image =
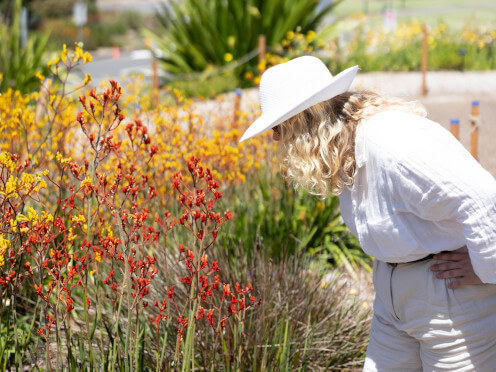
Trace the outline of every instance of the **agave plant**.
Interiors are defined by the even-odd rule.
[[[20,25],[21,0],[15,0],[14,4],[12,21],[10,26],[0,22],[0,53],[0,74],[2,77],[0,80],[0,92],[4,91],[9,88],[14,88],[23,92],[28,92],[40,84],[36,77],[36,73],[42,69],[42,57],[48,41],[49,34],[35,35],[29,37],[25,46],[21,46]]]
[[[177,74],[204,71],[213,65],[219,66],[248,55],[256,49],[259,35],[265,35],[267,47],[276,46],[281,42],[289,31],[299,29],[304,33],[310,30],[315,30],[324,16],[343,0],[334,1],[325,6],[319,5],[320,0],[185,0],[179,1],[173,0],[162,5],[157,17],[159,22],[158,31],[144,30],[144,34],[152,40],[155,49],[161,52],[159,57],[165,71]],[[256,57],[256,52],[249,56]],[[252,65],[257,63],[252,59]]]

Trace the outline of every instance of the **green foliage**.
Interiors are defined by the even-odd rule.
[[[100,47],[116,45],[116,42],[114,40],[115,36],[124,35],[128,31],[129,27],[121,18],[116,18],[115,21],[93,23],[88,26],[88,32],[89,34],[87,38],[85,38],[85,46],[90,50],[96,49]]]
[[[481,48],[475,45],[471,45],[467,43],[451,43],[444,41],[439,41],[429,56],[429,69],[470,70],[492,70],[496,69],[496,41]],[[466,55],[461,55],[459,51],[464,51]]]
[[[102,16],[96,22],[92,22],[83,27],[83,32],[84,46],[86,50],[94,50],[100,47],[107,47],[121,44],[117,39],[125,36],[131,26],[129,16]],[[49,45],[49,49],[58,51],[63,44],[69,45],[73,45],[75,40],[77,40],[79,35],[78,27],[72,21],[69,16],[64,18],[46,18],[43,23],[43,28],[47,30],[51,30]],[[139,19],[139,15],[135,18]]]
[[[13,299],[3,295],[0,302],[0,324],[3,324],[0,328],[0,370],[4,371],[8,369],[12,363],[19,362],[28,357],[30,351],[36,342],[32,339],[37,337],[34,327],[35,323],[35,315],[39,302],[34,303],[30,300],[22,301],[22,305],[13,303]],[[34,293],[26,293],[26,295],[32,298],[35,296]],[[32,307],[36,310],[31,313],[30,311]]]
[[[230,204],[233,208],[235,218],[232,224],[224,229],[227,233],[225,247],[240,245],[246,247],[248,257],[253,255],[251,249],[259,244],[263,244],[269,252],[269,256],[276,259],[288,255],[293,255],[303,251],[334,266],[344,266],[352,275],[360,267],[370,271],[370,258],[362,251],[357,240],[345,226],[340,214],[338,197],[332,196],[323,201],[302,191],[295,191],[283,183],[280,174],[271,174],[267,171],[262,171],[252,175],[255,179],[234,190],[234,201],[228,196]]]
[[[32,12],[39,16],[44,17],[61,17],[72,16],[73,7],[77,0],[30,0],[28,5],[31,12]],[[88,7],[89,14],[98,12],[96,1],[98,0],[84,0]]]
[[[160,23],[157,34],[145,29],[145,34],[152,39],[156,46],[162,53],[160,57],[164,69],[172,73],[189,73],[203,71],[210,65],[223,66],[232,59],[236,60],[257,48],[259,35],[265,35],[267,46],[275,46],[281,42],[288,31],[294,30],[299,26],[303,32],[315,29],[322,18],[332,10],[340,1],[335,2],[322,9],[318,8],[319,0],[300,1],[296,0],[215,0],[206,2],[201,0],[187,0],[183,1],[172,1],[162,6],[162,12],[157,14]]]
[[[145,20],[143,14],[137,12],[132,10],[124,10],[120,12],[118,17],[120,22],[124,23],[126,26],[132,29],[137,31],[142,27],[143,23]]]
[[[185,96],[190,97],[204,97],[202,98],[212,97],[219,93],[224,92],[233,91],[238,87],[238,83],[233,71],[227,71],[219,75],[209,76],[195,80],[174,81],[169,84],[171,88],[174,88],[184,92]]]
[[[36,76],[37,71],[43,70],[42,63],[42,57],[48,41],[49,34],[45,33],[41,35],[32,35],[28,38],[27,43],[24,47],[21,45],[20,24],[21,0],[15,0],[15,4],[11,26],[0,23],[0,54],[0,72],[2,76],[0,83],[0,92],[7,90],[9,88],[14,88],[23,92],[28,92],[40,84]]]
[[[352,40],[335,51],[336,57],[329,60],[330,71],[339,71],[352,65],[358,64],[364,72],[371,71],[419,71],[421,67],[422,49],[422,39],[421,26],[418,21],[407,24],[402,24],[395,30],[390,33],[367,31],[361,27],[355,31]],[[428,42],[428,70],[483,70],[496,69],[496,42],[493,37],[496,33],[492,31],[480,32],[466,28],[461,34],[452,32],[442,23],[436,28],[429,31]]]

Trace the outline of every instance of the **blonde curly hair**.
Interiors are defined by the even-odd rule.
[[[329,100],[316,104],[277,126],[280,138],[277,147],[277,156],[281,163],[282,172],[287,181],[296,188],[301,187],[310,193],[318,196],[323,199],[331,194],[340,195],[344,187],[353,185],[353,176],[356,169],[355,154],[355,137],[356,129],[361,120],[384,110],[392,108],[415,113],[422,116],[426,116],[425,109],[417,102],[408,102],[395,99],[388,99],[369,91],[351,91],[339,95]]]

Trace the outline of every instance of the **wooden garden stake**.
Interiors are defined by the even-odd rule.
[[[451,119],[450,124],[450,130],[451,132],[458,141],[459,139],[459,120],[457,119]]]
[[[152,52],[152,60],[151,62],[152,66],[152,70],[153,92],[153,103],[155,108],[158,107],[159,103],[159,88],[158,79],[157,66],[157,62],[155,57],[153,53],[151,41],[149,37],[145,38],[145,44],[148,49]]]
[[[233,120],[232,124],[234,125],[238,119],[239,117],[240,106],[242,91],[242,90],[238,88],[234,90],[235,95],[234,108],[233,116]]]
[[[158,108],[159,102],[159,87],[158,82],[157,63],[155,57],[152,57],[152,66],[153,82],[154,102],[154,106]]]
[[[478,155],[477,151],[478,145],[479,120],[479,101],[472,101],[471,110],[470,120],[471,126],[471,153],[474,158],[478,160]]]
[[[259,35],[258,38],[258,50],[259,52],[258,57],[258,61],[259,63],[265,60],[266,54],[266,40],[265,35]]]
[[[428,59],[428,37],[427,28],[425,25],[423,28],[422,53],[421,67],[422,75],[422,96],[426,96],[427,92],[426,75],[427,71]]]
[[[37,123],[40,121],[46,109],[47,100],[50,92],[50,81],[49,79],[45,79],[41,85],[40,90],[40,95],[36,105],[34,122]]]

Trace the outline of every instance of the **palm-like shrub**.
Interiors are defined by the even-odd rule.
[[[212,65],[220,66],[245,56],[256,49],[259,35],[265,35],[267,46],[275,46],[280,43],[288,32],[300,28],[302,33],[315,29],[324,16],[330,12],[340,1],[336,1],[323,7],[319,6],[320,0],[209,0],[187,0],[179,1],[175,0],[163,5],[162,11],[157,14],[159,24],[157,34],[145,29],[144,33],[153,40],[156,49],[161,51],[160,59],[165,70],[175,74],[203,71]]]
[[[21,0],[15,0],[13,7],[13,14],[12,21],[10,26],[2,23],[0,18],[0,76],[0,92],[4,91],[10,87],[26,93],[40,84],[35,74],[41,70],[47,70],[42,65],[42,57],[48,41],[48,33],[29,37],[25,46],[21,46],[20,23]]]

